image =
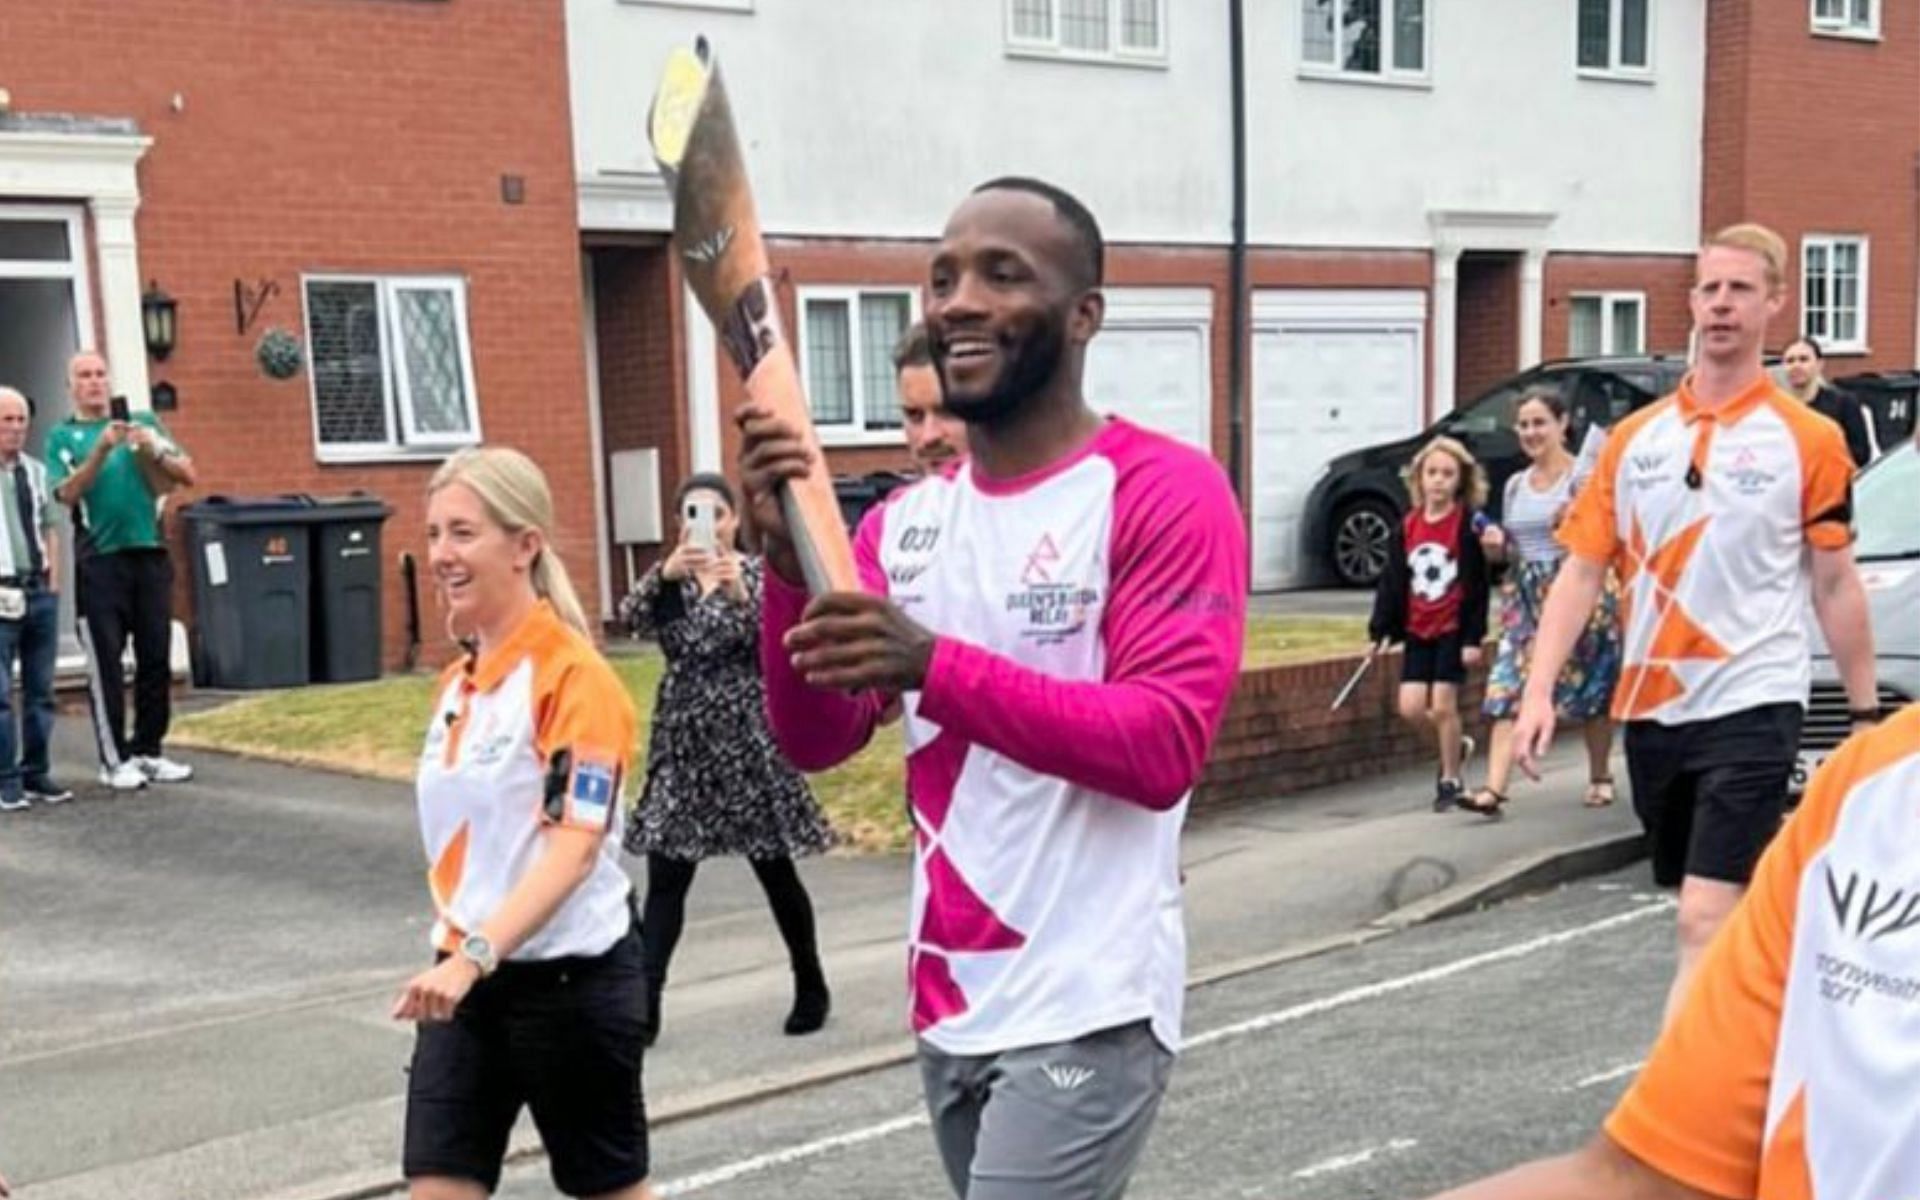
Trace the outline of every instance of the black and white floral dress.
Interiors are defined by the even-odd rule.
[[[832,832],[804,777],[779,753],[767,725],[758,653],[763,564],[757,557],[741,558],[741,576],[747,598],[743,603],[719,587],[703,597],[695,580],[668,581],[656,565],[623,602],[622,614],[634,635],[656,637],[667,661],[653,711],[644,789],[627,827],[624,845],[635,854],[653,853],[688,862],[726,854],[761,859],[814,854],[832,845]]]

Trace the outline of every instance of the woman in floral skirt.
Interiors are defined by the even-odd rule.
[[[1513,761],[1512,736],[1539,618],[1550,586],[1566,554],[1554,532],[1583,480],[1567,445],[1568,413],[1558,392],[1542,389],[1524,394],[1515,410],[1515,430],[1531,465],[1507,481],[1501,524],[1482,535],[1488,560],[1507,564],[1507,577],[1500,589],[1500,636],[1495,660],[1488,679],[1482,711],[1494,722],[1485,784],[1458,806],[1488,816],[1497,816],[1504,804]],[[1617,588],[1611,580],[1555,686],[1555,705],[1560,721],[1582,724],[1590,777],[1583,801],[1592,808],[1613,803],[1614,787],[1609,764],[1613,730],[1609,712],[1622,661]]]

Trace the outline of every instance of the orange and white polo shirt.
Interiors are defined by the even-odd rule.
[[[637,730],[634,706],[618,678],[588,639],[569,626],[543,600],[502,644],[480,659],[458,662],[446,670],[419,765],[417,795],[431,893],[438,917],[431,937],[436,948],[450,952],[497,909],[542,853],[547,828],[589,829],[604,838],[593,871],[544,926],[509,956],[516,961],[599,955],[628,932],[630,883],[618,863],[618,839],[604,837],[617,821],[623,784],[631,765]]]
[[[1713,410],[1697,403],[1690,375],[1674,393],[1622,421],[1606,442],[1588,485],[1580,491],[1559,533],[1571,554],[1615,567],[1622,582],[1623,668],[1614,699],[1615,719],[1677,724],[1705,720],[1770,703],[1806,703],[1811,676],[1805,624],[1810,596],[1810,551],[1850,545],[1852,461],[1838,426],[1778,389],[1764,373],[1739,396]]]
[[[1626,1151],[1667,1176],[1714,1195],[1769,1200],[1884,1200],[1920,1196],[1920,921],[1920,706],[1916,704],[1873,731],[1853,738],[1815,774],[1805,801],[1763,857],[1744,901],[1712,944],[1680,1013],[1659,1041],[1642,1073],[1606,1123],[1607,1134]]]

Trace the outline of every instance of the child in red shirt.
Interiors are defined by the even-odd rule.
[[[1487,568],[1480,540],[1490,523],[1478,507],[1485,503],[1488,487],[1485,472],[1460,442],[1441,436],[1423,446],[1404,472],[1412,507],[1393,534],[1369,625],[1373,642],[1404,642],[1403,672],[1398,701],[1399,714],[1423,734],[1431,732],[1438,742],[1439,774],[1433,809],[1440,813],[1456,806],[1476,809],[1466,798],[1460,772],[1474,742],[1463,734],[1457,696],[1468,667],[1479,665],[1486,634],[1489,597]],[[1486,815],[1498,815],[1497,804]]]

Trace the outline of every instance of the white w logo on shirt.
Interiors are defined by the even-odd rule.
[[[1096,1073],[1094,1069],[1080,1066],[1053,1064],[1047,1064],[1042,1067],[1042,1072],[1057,1089],[1069,1091],[1076,1090],[1091,1080]]]

